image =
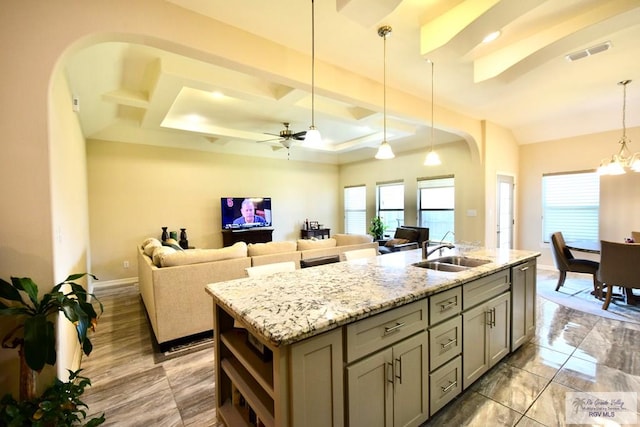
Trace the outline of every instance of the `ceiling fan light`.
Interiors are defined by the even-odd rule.
[[[386,160],[387,159],[393,159],[395,156],[391,147],[389,143],[386,140],[381,143],[375,156],[376,159]]]
[[[307,147],[317,147],[322,144],[322,140],[320,132],[314,126],[310,126],[309,130],[306,133],[304,140],[303,145]]]
[[[425,158],[424,165],[427,166],[437,166],[441,164],[441,160],[438,154],[434,151],[429,151]]]

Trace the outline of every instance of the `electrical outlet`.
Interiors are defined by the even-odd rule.
[[[125,260],[123,263],[123,268],[128,269],[130,266],[129,261]]]

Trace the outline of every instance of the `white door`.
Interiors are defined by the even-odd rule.
[[[514,180],[513,176],[497,175],[497,182],[497,247],[513,249],[514,210]]]

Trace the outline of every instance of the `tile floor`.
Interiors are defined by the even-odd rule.
[[[573,391],[592,392],[640,392],[640,325],[611,319],[569,308],[539,297],[537,308],[538,317],[536,335],[533,340],[502,361],[422,427],[439,426],[565,426],[565,393]],[[154,363],[150,332],[136,286],[97,291],[106,309],[93,339],[94,352],[83,360],[83,372],[93,383],[84,396],[92,414],[105,412],[107,425],[130,426],[217,426],[213,397],[214,391],[213,351],[204,350],[160,363]],[[540,270],[537,278],[549,280],[556,273]],[[589,280],[588,276],[574,275],[567,280]]]

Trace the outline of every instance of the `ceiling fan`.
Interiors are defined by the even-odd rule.
[[[289,128],[290,122],[283,122],[284,129],[279,132],[279,134],[265,133],[269,135],[277,136],[277,138],[273,138],[264,140],[258,142],[279,141],[284,148],[289,149],[294,141],[303,141],[306,135],[306,131],[294,132]]]

